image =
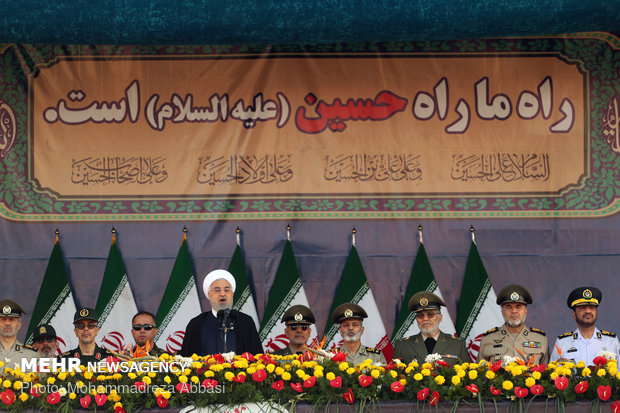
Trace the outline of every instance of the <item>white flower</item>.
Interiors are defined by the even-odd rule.
[[[517,357],[512,357],[508,355],[504,355],[502,358],[502,365],[504,365],[504,366],[514,362],[517,362]]]
[[[64,397],[67,393],[67,392],[66,388],[62,387],[61,386],[58,390],[59,395],[62,397]]]
[[[425,361],[427,363],[433,363],[437,361],[442,359],[442,357],[441,355],[437,353],[433,353],[426,356]]]
[[[599,352],[598,355],[604,357],[608,360],[615,360],[616,358],[616,354],[613,352],[605,351],[603,350]]]
[[[229,352],[227,353],[223,353],[222,355],[226,361],[226,362],[230,363],[234,359],[235,353],[236,352]]]

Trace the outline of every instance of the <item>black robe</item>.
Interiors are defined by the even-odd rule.
[[[249,316],[236,310],[232,310],[229,317],[234,320],[235,347],[234,352],[237,354],[248,352],[252,354],[263,353],[263,349],[253,319]],[[210,310],[193,318],[187,325],[183,342],[179,355],[189,358],[193,353],[201,356],[208,355],[204,353],[202,346],[202,335],[203,325],[208,322],[210,325],[214,320],[217,324],[217,319]],[[215,323],[212,333],[220,338],[221,334]],[[228,350],[233,352],[233,349]]]

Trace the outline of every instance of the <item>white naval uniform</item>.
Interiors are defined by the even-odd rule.
[[[602,331],[595,327],[595,331],[590,339],[585,339],[577,328],[573,333],[567,333],[560,335],[557,339],[551,355],[551,361],[555,361],[561,358],[572,360],[576,363],[583,360],[587,365],[593,365],[594,358],[598,356],[601,351],[606,351],[616,354],[616,362],[620,357],[620,343],[615,334],[607,331]],[[558,351],[559,347],[562,356]]]

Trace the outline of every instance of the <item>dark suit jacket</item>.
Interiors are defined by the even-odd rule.
[[[442,360],[452,365],[462,362],[470,362],[470,358],[464,343],[461,339],[455,338],[440,331],[437,341],[432,352],[443,356]],[[394,342],[394,358],[399,358],[404,363],[408,363],[415,359],[422,364],[428,354],[421,332],[416,335]]]
[[[231,310],[231,318],[235,317],[235,353],[240,354],[247,352],[252,354],[263,353],[263,349],[253,319],[249,316],[236,310]],[[213,316],[210,310],[201,314],[192,319],[188,324],[186,328],[183,344],[179,354],[186,357],[189,357],[194,354],[203,356],[207,354],[201,354],[201,335],[203,323],[209,315]],[[219,334],[218,330],[213,332],[213,334]]]

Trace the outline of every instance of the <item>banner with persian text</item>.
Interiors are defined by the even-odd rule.
[[[620,209],[620,183],[613,176],[620,166],[620,145],[618,120],[620,40],[611,34],[593,33],[554,37],[432,42],[273,46],[64,46],[4,45],[0,55],[0,109],[1,215],[14,220],[89,220],[414,218],[419,217],[582,217],[611,215]]]

